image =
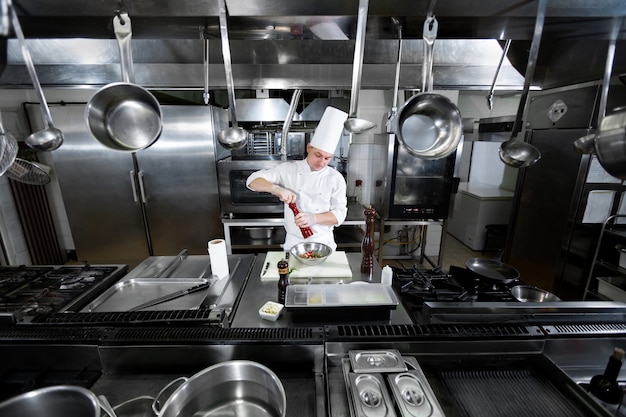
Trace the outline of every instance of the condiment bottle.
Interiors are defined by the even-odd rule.
[[[311,228],[309,227],[301,227],[300,229],[302,234],[304,238],[309,238],[309,237],[313,236],[313,232]],[[289,206],[295,216],[299,213],[299,209],[298,209],[296,204],[292,202],[293,203],[289,203]]]
[[[385,265],[382,270],[381,277],[381,283],[385,285],[392,285],[393,272],[392,268],[388,265]]]
[[[363,210],[366,218],[366,231],[362,243],[362,255],[361,272],[371,274],[373,269],[374,239],[374,221],[376,213],[375,209],[370,206]]]
[[[286,291],[289,284],[289,265],[287,261],[283,258],[277,264],[279,277],[278,284],[278,303],[285,305],[285,301]]]
[[[615,348],[613,353],[609,358],[607,365],[603,374],[592,377],[589,387],[589,391],[600,400],[610,404],[617,404],[622,402],[623,392],[620,388],[617,380],[625,353],[623,349]]]

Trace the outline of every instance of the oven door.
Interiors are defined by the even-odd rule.
[[[234,161],[229,158],[218,162],[219,189],[222,216],[230,218],[262,217],[279,217],[283,215],[284,205],[278,198],[268,193],[254,192],[246,187],[246,181],[249,175],[258,170],[269,168],[281,162],[274,160],[248,160]]]
[[[434,160],[430,160],[414,157],[400,144],[393,134],[389,149],[390,156],[388,172],[389,187],[386,202],[386,219],[410,219],[425,220],[446,219],[449,213],[451,196],[453,188],[456,152],[445,158]]]

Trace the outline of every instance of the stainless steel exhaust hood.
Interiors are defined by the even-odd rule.
[[[133,55],[137,82],[151,89],[203,89],[203,32],[210,38],[210,83],[212,90],[225,87],[216,5],[204,0],[164,0],[157,3],[150,0],[117,1],[47,0],[14,0],[43,87],[97,87],[120,79],[118,57],[111,22],[116,10],[124,8],[133,19]],[[356,24],[357,0],[337,1],[294,2],[290,0],[227,0],[235,82],[238,88],[257,89],[349,89]],[[512,38],[512,45],[498,78],[497,90],[520,90],[536,13],[536,1],[504,0],[477,1],[454,0],[436,3],[433,11],[439,22],[439,35],[434,50],[434,81],[437,89],[490,89],[504,41]],[[548,5],[543,36],[533,86],[547,88],[601,79],[610,19],[626,15],[626,7],[622,0],[551,0]],[[390,17],[398,17],[403,27],[403,50],[400,89],[418,89],[421,71],[422,25],[430,2],[371,0],[367,24],[362,83],[364,89],[389,89],[393,88],[397,46]],[[0,39],[0,88],[30,88],[28,78],[13,35]],[[625,36],[623,28],[617,47],[614,74],[626,72]]]

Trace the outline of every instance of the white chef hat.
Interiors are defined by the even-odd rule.
[[[348,116],[348,114],[336,108],[328,106],[325,110],[317,127],[310,143],[313,147],[317,148],[325,152],[334,153],[341,136],[344,127],[344,123]]]

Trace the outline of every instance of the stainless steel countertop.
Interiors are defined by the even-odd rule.
[[[147,258],[122,278],[119,282],[130,279],[151,278],[159,275],[164,269],[168,269],[167,273],[160,279],[195,278],[200,279],[205,278],[213,284],[206,290],[161,304],[161,309],[189,309],[198,308],[198,299],[201,303],[200,307],[223,308],[227,314],[234,308],[249,272],[250,267],[255,258],[254,254],[237,254],[228,256],[230,275],[222,280],[212,277],[210,265],[210,255],[187,255],[179,262],[172,265],[172,261],[176,260],[176,256],[153,256]]]
[[[295,327],[305,325],[310,328],[311,323],[304,324],[293,320],[291,313],[284,309],[277,321],[274,322],[260,318],[258,311],[265,301],[277,301],[277,281],[262,281],[260,276],[265,258],[265,253],[258,253],[256,257],[239,304],[231,323],[231,327]],[[359,271],[362,257],[361,253],[346,253],[350,267],[353,273],[352,282],[357,281],[380,283],[381,269],[375,259],[373,272],[370,276]],[[414,324],[402,304],[400,304],[391,313],[390,320],[371,322],[357,322],[361,324]],[[334,323],[326,321],[318,323],[320,326],[331,324],[346,324],[345,321]]]

